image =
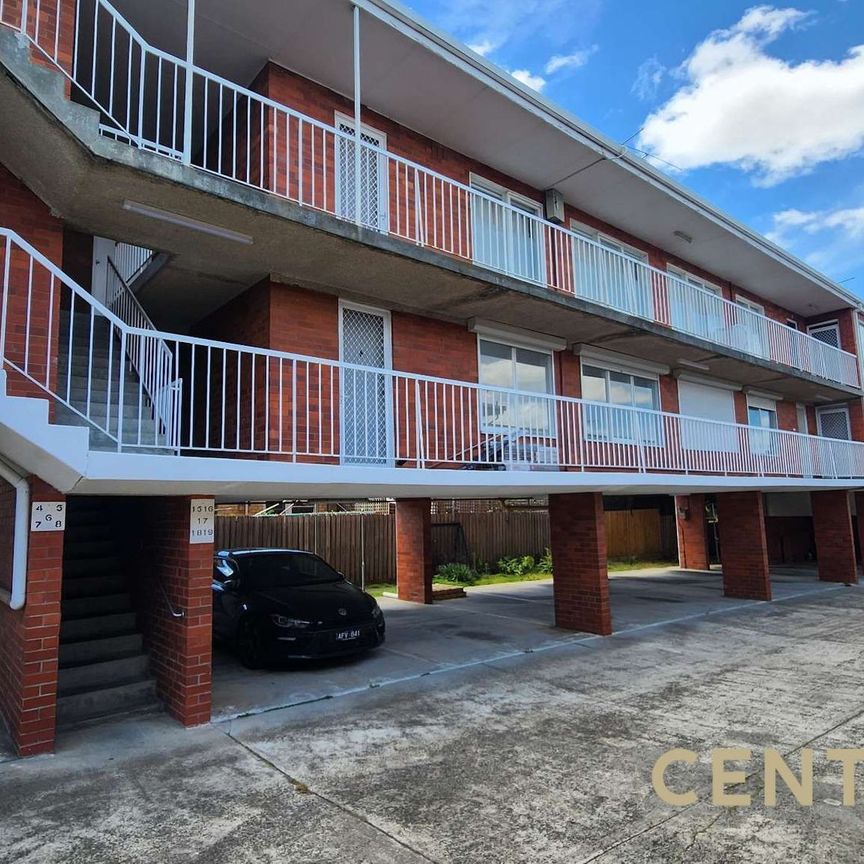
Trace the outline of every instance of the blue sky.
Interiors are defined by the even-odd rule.
[[[864,0],[828,0],[772,5],[720,0],[685,3],[675,0],[408,0],[408,4],[433,24],[449,32],[616,141],[645,150],[654,163],[728,213],[769,236],[864,298]]]

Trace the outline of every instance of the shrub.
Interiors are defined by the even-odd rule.
[[[451,583],[462,583],[470,585],[475,583],[479,575],[466,564],[460,563],[448,563],[439,566],[436,572],[436,576],[438,580]]]
[[[537,566],[537,571],[550,574],[552,573],[552,556],[550,548],[546,548]]]
[[[500,572],[519,577],[531,572],[535,569],[536,563],[533,556],[528,555],[519,557],[506,557],[499,560],[498,565]]]

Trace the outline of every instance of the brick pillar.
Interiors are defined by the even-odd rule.
[[[606,635],[612,632],[607,565],[607,553],[603,502],[601,493],[574,493],[549,495],[549,511],[554,592],[555,627]]]
[[[63,547],[64,531],[33,531],[29,535],[26,602],[23,609],[14,610],[0,600],[0,712],[19,755],[29,756],[53,751],[55,736]],[[12,486],[0,480],[0,541],[10,552],[2,557],[0,579],[3,588],[11,588],[11,546],[14,530],[15,494]],[[31,502],[64,502],[66,497],[37,478],[31,478]]]
[[[158,692],[168,712],[186,726],[200,725],[209,721],[211,713],[212,680],[212,580],[214,547],[212,537],[205,542],[190,542],[190,530],[194,527],[191,506],[193,500],[211,504],[213,499],[180,496],[150,499],[146,505],[149,533],[140,576],[147,584],[142,596],[141,618],[152,669],[156,677]],[[183,613],[181,617],[172,616],[172,610]]]
[[[762,493],[757,491],[717,493],[718,524],[724,595],[731,597],[761,600],[770,600],[772,596],[769,569]]]
[[[675,501],[679,564],[682,569],[708,570],[710,566],[706,533],[705,498],[704,494],[692,494],[688,496],[676,496]]]
[[[861,558],[862,564],[864,564],[864,492],[855,492],[856,518],[856,527],[859,553]]]
[[[858,582],[851,512],[848,493],[843,490],[811,492],[811,500],[816,551],[820,580],[850,584]]]
[[[431,516],[431,500],[427,498],[399,500],[396,505],[396,557],[397,591],[398,599],[427,604],[432,602]]]

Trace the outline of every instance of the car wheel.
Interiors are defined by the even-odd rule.
[[[262,665],[264,654],[263,639],[259,628],[250,618],[243,618],[239,624],[236,643],[238,656],[242,664],[248,669],[257,669]]]

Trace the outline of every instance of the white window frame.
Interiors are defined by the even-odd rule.
[[[649,256],[648,252],[618,239],[613,236],[579,221],[571,218],[570,225],[571,230],[599,244],[609,244],[606,246],[616,246],[616,251],[636,259],[638,263],[649,264]]]
[[[748,435],[751,451],[763,455],[776,455],[777,449],[776,444],[778,436],[772,433],[779,432],[779,414],[777,410],[777,400],[747,392],[746,397]],[[775,426],[767,428],[750,424],[750,407],[760,410],[773,412],[775,421]],[[756,446],[760,438],[764,438],[768,442],[767,446],[762,445]]]
[[[826,440],[851,440],[851,420],[848,406],[844,404],[836,405],[824,405],[816,407],[816,417],[817,435],[824,438],[827,437],[823,434],[822,421],[822,415],[825,413],[844,413],[846,417],[847,429],[849,431],[850,437],[846,439],[841,439],[829,438]]]
[[[393,371],[392,342],[392,322],[390,310],[347,301],[340,299],[338,305],[338,324],[339,358],[340,365],[345,362],[343,353],[344,341],[343,310],[353,310],[383,318],[385,367],[381,370],[390,374],[390,383],[385,388],[386,435],[386,465],[392,467],[394,463],[395,439],[392,375]],[[340,463],[345,463],[345,455],[342,451],[341,443],[345,441],[345,413],[342,401],[345,393],[340,385],[339,393]],[[352,462],[346,464],[363,464]]]
[[[765,317],[765,307],[743,295],[736,293],[735,298],[735,303],[740,306]]]
[[[549,356],[550,382],[550,390],[546,393],[536,393],[537,396],[555,397],[557,393],[557,383],[555,373],[555,351],[528,340],[522,342],[517,338],[509,338],[505,339],[482,333],[477,333],[477,357],[478,385],[481,391],[484,387],[495,388],[495,385],[487,385],[480,381],[480,375],[482,368],[482,360],[481,341],[490,342],[511,349],[511,361],[513,365],[513,385],[510,389],[517,390],[515,379],[515,349],[522,349]],[[549,399],[550,409],[549,430],[540,436],[551,439],[557,438],[557,430],[554,406],[554,399]],[[486,423],[481,410],[480,431],[484,434],[495,434],[512,427],[504,426],[498,426]],[[517,391],[521,393],[527,391]]]
[[[840,331],[839,320],[834,319],[832,320],[824,321],[817,324],[812,324],[807,326],[807,334],[812,337],[815,332],[832,330],[836,333],[837,339],[837,347],[840,348],[841,344],[841,335]]]
[[[378,220],[377,230],[383,233],[389,233],[390,214],[389,199],[389,173],[386,157],[379,155],[378,164],[379,183]],[[381,142],[380,147],[381,151],[388,151],[387,134],[361,121],[359,137],[355,127],[355,119],[337,110],[334,114],[334,125],[337,130],[343,125],[351,128],[354,132],[354,138],[357,142],[364,132],[371,136],[376,136]],[[336,135],[334,142],[334,183],[335,203],[338,212],[341,198],[341,174],[339,153],[338,148],[342,135]],[[349,218],[344,214],[336,213],[344,218]]]
[[[667,264],[667,272],[671,275],[689,284],[693,287],[703,290],[718,297],[722,298],[722,288],[714,283],[706,280],[679,266],[671,264]]]
[[[628,375],[632,378],[639,377],[652,380],[657,385],[657,407],[651,410],[660,416],[662,409],[660,375],[656,372],[640,368],[636,365],[619,364],[602,360],[595,359],[590,356],[582,356],[580,360],[580,380],[581,390],[584,399],[585,387],[585,375],[584,370],[585,364],[600,369],[606,373],[606,384],[607,396],[609,391],[609,373],[615,372],[619,374]],[[623,437],[614,435],[606,435],[592,434],[584,428],[582,433],[586,441],[593,442],[614,443],[635,446],[665,447],[665,436],[662,418],[658,422],[658,433],[657,440],[644,440],[638,441],[634,438]],[[598,402],[591,400],[593,404],[606,405],[613,409],[618,408],[629,409],[635,412],[642,412],[646,410],[632,405],[628,406],[619,405],[610,401]],[[633,385],[631,381],[631,390]]]

